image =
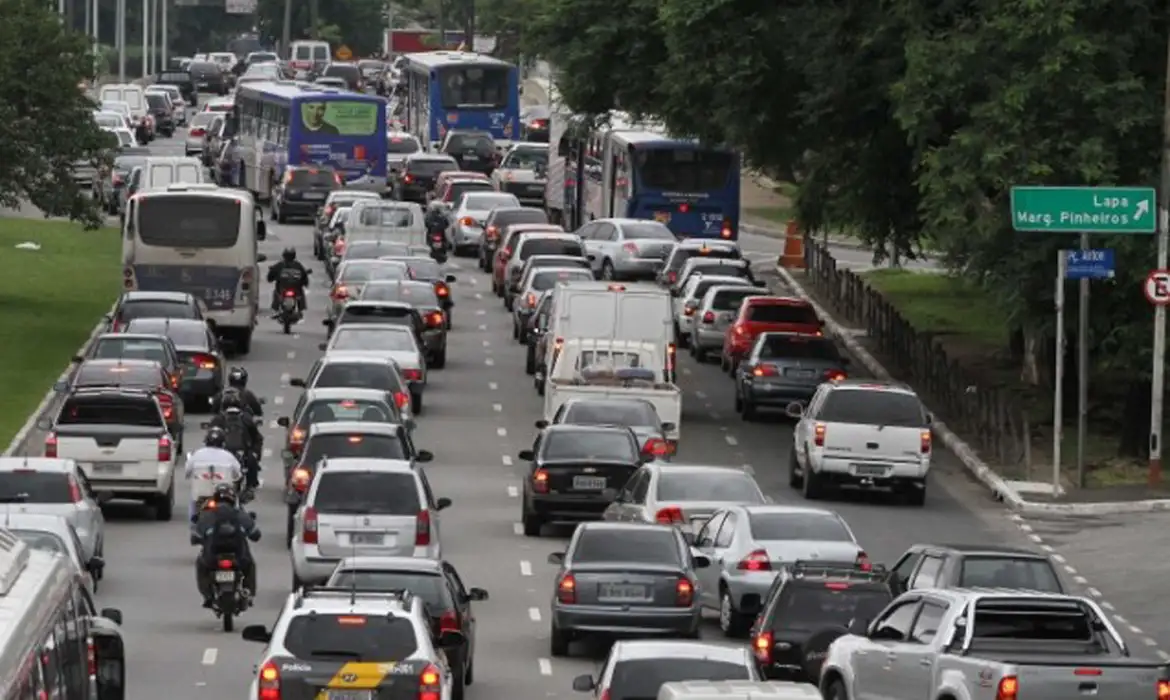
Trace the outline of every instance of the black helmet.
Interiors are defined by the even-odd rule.
[[[232,367],[228,374],[228,383],[230,387],[242,390],[246,388],[249,376],[247,370],[241,367]]]
[[[230,389],[223,393],[220,403],[221,409],[241,409],[243,406],[242,398],[238,390]]]
[[[212,426],[205,435],[204,443],[207,447],[224,448],[226,441],[226,434],[221,428]]]
[[[215,488],[213,497],[219,504],[234,505],[236,498],[235,490],[229,483],[219,483]]]
[[[282,252],[282,259],[286,262],[292,262],[296,260],[296,252],[294,248],[290,246],[285,248]]]

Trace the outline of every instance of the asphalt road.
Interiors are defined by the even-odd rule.
[[[444,550],[467,584],[487,588],[492,598],[476,607],[479,622],[476,683],[467,690],[473,700],[573,696],[572,677],[595,670],[594,658],[548,659],[548,609],[554,568],[545,562],[549,553],[563,549],[569,530],[546,531],[542,540],[520,535],[518,494],[523,467],[516,453],[530,446],[541,405],[523,368],[523,354],[510,336],[510,321],[483,276],[468,259],[454,259],[449,266],[458,279],[452,292],[456,301],[447,368],[432,373],[415,443],[436,453],[436,460],[425,467],[438,495],[452,498],[455,504],[443,514]],[[245,693],[261,648],[221,631],[215,616],[200,607],[185,521],[155,522],[144,508],[114,504],[107,509],[106,574],[99,595],[100,605],[120,607],[125,613],[130,700],[228,698]],[[1024,534],[988,496],[963,475],[953,454],[939,450],[926,507],[908,508],[871,497],[828,503],[847,519],[872,558],[889,564],[910,544],[920,541],[1027,544]],[[780,503],[802,502],[787,486],[782,464],[791,440],[791,426],[781,419],[746,424],[733,414],[731,386],[715,365],[698,366],[684,353],[680,365],[685,398],[680,462],[749,465],[767,494]],[[296,402],[298,389],[288,387],[289,377],[302,376],[319,353],[326,290],[320,265],[313,260],[314,278],[307,319],[288,337],[268,318],[258,328],[251,355],[237,361],[250,371],[252,389],[268,399],[266,439],[269,449],[279,453],[284,433],[273,422]],[[238,624],[273,623],[290,590],[291,571],[282,536],[284,509],[280,494],[278,458],[265,461],[268,480],[252,505],[266,536],[254,548],[259,574],[258,603]],[[273,225],[260,250],[273,260],[284,246],[295,245],[303,261],[311,262],[311,230],[308,225]],[[181,141],[160,139],[153,148],[161,154],[180,154]],[[187,427],[190,445],[196,445],[204,416],[190,416]],[[745,240],[745,248],[777,242]],[[719,634],[712,618],[707,636]]]

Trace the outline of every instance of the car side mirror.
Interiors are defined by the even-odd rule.
[[[123,615],[120,609],[114,608],[102,608],[99,615],[119,625],[123,624]]]
[[[104,321],[108,323],[113,321],[113,314],[111,313],[107,313],[102,316]]]
[[[673,432],[677,427],[675,423],[671,422],[663,422],[661,427],[664,432]]]
[[[790,417],[796,419],[800,419],[803,415],[804,408],[800,403],[792,402],[785,407],[785,413]]]
[[[277,418],[277,425],[281,427],[288,428],[291,422],[289,417],[283,416]]]
[[[754,280],[753,285],[758,288],[767,288],[767,283],[762,280]]]
[[[534,461],[535,457],[534,450],[526,449],[527,450],[522,450],[517,454],[521,460],[528,461]]]
[[[445,630],[438,638],[437,645],[440,649],[447,650],[454,650],[462,647],[466,639],[463,633],[455,630]]]
[[[572,682],[572,687],[574,691],[581,692],[591,692],[596,687],[592,676],[586,674],[575,677]]]
[[[926,425],[932,425],[934,420],[933,414],[927,412],[925,416],[925,421]]]
[[[299,387],[303,388],[306,386],[304,378],[293,378],[289,380],[290,386],[295,387]]]
[[[472,601],[484,601],[488,600],[489,596],[488,592],[485,589],[474,587],[468,590],[468,598]]]
[[[548,555],[547,559],[548,563],[559,566],[564,564],[565,558],[565,552],[553,552]]]
[[[318,344],[318,349],[322,351],[324,351],[328,348],[328,344],[323,342]]]
[[[72,362],[75,363],[81,363],[85,361],[85,358],[81,355],[74,355],[72,358]]]
[[[434,457],[433,453],[429,451],[425,450],[419,450],[415,456],[415,461],[421,463],[428,463],[433,461]]]
[[[453,503],[451,499],[446,497],[438,498],[435,505],[436,510],[440,511],[450,507]]]
[[[105,563],[103,558],[98,556],[93,556],[87,563],[87,570],[96,576],[100,575],[104,569]]]
[[[852,360],[846,357],[842,357],[840,360],[840,364],[844,367],[848,367],[852,365]]]
[[[542,420],[536,420],[534,424],[537,429],[542,430],[548,427],[549,421],[541,419]]]
[[[446,275],[445,280],[448,283],[454,283],[458,280],[457,279],[455,275],[448,274],[450,275]]]
[[[267,261],[268,257],[264,254],[258,254],[257,257],[257,262],[259,263],[263,263]],[[263,238],[259,238],[259,240],[263,240]]]
[[[253,642],[264,643],[266,644],[271,641],[271,635],[264,625],[248,625],[242,630],[241,635],[244,640]]]
[[[699,569],[708,568],[711,564],[711,559],[704,555],[694,556],[694,562],[693,564],[694,568]]]
[[[53,390],[58,393],[62,393],[68,390],[68,383],[63,380],[54,383]]]

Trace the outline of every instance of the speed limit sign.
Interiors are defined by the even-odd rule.
[[[1152,304],[1160,306],[1170,305],[1170,270],[1152,270],[1147,277],[1144,284],[1144,292],[1146,297]]]

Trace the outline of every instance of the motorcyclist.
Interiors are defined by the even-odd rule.
[[[203,607],[212,608],[213,592],[211,573],[216,569],[218,560],[226,556],[234,557],[238,568],[244,575],[243,587],[248,597],[252,598],[256,590],[256,566],[247,541],[258,542],[261,537],[260,529],[251,515],[238,508],[234,489],[229,484],[218,484],[213,493],[214,507],[206,509],[198,515],[190,540],[193,546],[202,546],[196,561],[197,588],[203,597]]]
[[[211,498],[219,484],[235,485],[241,481],[243,474],[242,466],[234,454],[225,449],[227,435],[221,428],[213,427],[208,430],[204,440],[204,446],[196,450],[187,457],[184,477],[191,482],[191,498],[189,506],[189,519],[192,524],[196,521],[197,509],[197,502],[201,499]]]
[[[234,390],[239,393],[245,407],[256,417],[263,417],[263,406],[258,397],[246,387],[249,376],[247,370],[242,367],[234,367],[229,370],[227,377],[228,390]],[[215,396],[212,401],[212,412],[216,413],[220,411],[221,396]]]
[[[259,456],[263,446],[263,437],[256,423],[255,416],[247,409],[239,392],[230,388],[220,398],[220,412],[210,421],[209,428],[216,427],[224,431],[226,436],[225,449],[243,455],[242,465],[244,469],[247,488],[254,489],[258,486],[258,474],[260,470]]]
[[[287,289],[292,288],[296,290],[299,309],[303,313],[306,308],[306,300],[305,289],[307,288],[310,271],[296,259],[296,250],[291,247],[286,247],[282,253],[282,259],[269,267],[267,275],[268,282],[275,284],[272,299],[272,309],[275,315],[279,315],[279,304],[282,292]]]
[[[423,222],[426,228],[428,242],[432,248],[436,248],[435,244],[436,240],[441,248],[445,250],[447,246],[446,233],[450,222],[448,216],[441,206],[433,205],[428,208]]]

